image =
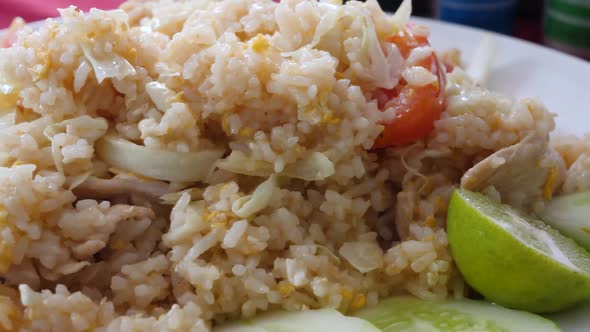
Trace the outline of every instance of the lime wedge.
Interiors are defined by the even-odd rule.
[[[590,254],[571,240],[545,224],[511,207],[493,202],[483,195],[464,190],[457,190],[453,195],[448,209],[447,230],[450,247],[455,262],[468,284],[491,301],[507,307],[541,313],[558,311],[590,297]]]
[[[507,309],[497,305],[481,301],[465,300],[438,302],[426,302],[414,297],[404,296],[398,296],[383,300],[375,306],[357,312],[355,315],[372,323],[383,332],[443,332],[466,331],[493,332],[507,332],[511,331],[526,332],[557,332],[561,330],[551,321],[538,315],[522,311]]]

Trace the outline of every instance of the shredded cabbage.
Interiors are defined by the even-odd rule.
[[[406,24],[410,21],[410,19],[412,12],[412,4],[411,0],[404,0],[400,5],[392,17],[392,21],[397,25],[395,26],[402,26]]]
[[[274,169],[272,164],[268,162],[257,160],[253,160],[240,151],[234,149],[228,157],[217,162],[216,167],[229,172],[246,175],[253,176],[267,177],[274,173]]]
[[[176,93],[168,88],[163,83],[157,82],[150,82],[146,84],[145,88],[152,101],[160,111],[164,111],[170,108],[172,101],[175,97]]]
[[[291,164],[286,165],[283,171],[279,174],[286,177],[302,179],[308,181],[314,181],[323,180],[335,173],[334,165],[322,152],[312,152],[305,154],[302,158]],[[254,176],[267,177],[275,173],[273,164],[269,162],[257,160],[253,160],[240,151],[234,150],[229,156],[217,163],[218,168],[234,173]]]
[[[484,87],[486,86],[490,70],[491,69],[496,52],[496,45],[495,40],[490,34],[486,34],[482,40],[466,70],[468,76],[472,78],[474,82]]]
[[[325,154],[318,152],[312,152],[305,157],[290,165],[286,166],[282,174],[290,177],[299,178],[308,181],[322,180],[334,174],[335,172],[334,164],[329,160]]]
[[[109,134],[98,140],[95,146],[97,154],[102,160],[111,166],[150,178],[159,180],[185,182],[191,182],[204,180],[212,171],[216,162],[224,153],[224,149],[215,149],[192,152],[178,152],[153,149],[143,146],[135,144],[113,134]]]
[[[97,81],[100,83],[107,78],[111,78],[122,79],[128,76],[135,75],[136,73],[135,68],[123,57],[115,53],[111,53],[107,56],[103,58],[98,58],[93,55],[90,47],[86,45],[81,45],[82,49],[85,56],[93,67]]]
[[[259,185],[251,195],[247,195],[233,202],[232,207],[232,211],[238,216],[242,218],[248,218],[267,207],[271,200],[275,188],[278,188],[276,175],[271,175],[270,177]]]
[[[346,242],[340,247],[339,254],[344,258],[357,270],[363,274],[381,267],[383,264],[383,251],[376,242]]]
[[[15,124],[16,116],[16,108],[8,108],[6,109],[0,110],[0,130],[11,126]]]
[[[316,46],[320,42],[321,38],[329,33],[334,30],[337,25],[339,20],[343,17],[343,13],[342,6],[325,2],[320,2],[318,5],[320,9],[324,9],[324,14],[321,19],[316,28],[313,39],[310,45],[312,47]]]
[[[403,58],[394,43],[386,43],[383,48],[379,39],[371,11],[370,4],[366,6],[342,6],[321,2],[318,6],[322,12],[320,21],[317,26],[310,47],[315,47],[321,42],[323,37],[325,42],[329,43],[332,39],[340,42],[342,31],[346,31],[351,26],[362,26],[361,44],[356,60],[363,67],[355,70],[355,74],[362,79],[372,82],[377,87],[391,89],[398,84],[403,64]],[[400,6],[391,20],[394,30],[408,23],[410,18],[412,8],[410,0],[405,0]],[[321,44],[323,48],[327,48],[333,51],[338,48],[331,44]],[[391,36],[398,31],[391,31]]]
[[[183,194],[187,193],[189,196],[191,201],[197,200],[202,198],[203,190],[198,188],[190,188],[178,192],[174,192],[163,195],[159,197],[163,204],[168,205],[175,205],[179,200],[182,196]]]
[[[103,118],[94,118],[87,115],[83,115],[78,117],[62,121],[58,123],[49,126],[44,130],[44,134],[49,140],[58,133],[66,133],[93,141],[104,135],[108,127],[108,122]]]
[[[318,254],[328,256],[330,262],[337,266],[341,264],[341,261],[339,257],[335,254],[327,247],[322,245],[317,245],[316,243]]]
[[[365,27],[363,30],[361,51],[365,51],[359,53],[359,60],[367,70],[368,78],[378,87],[390,89],[397,85],[399,81],[399,69],[401,69],[400,62],[394,60],[402,58],[398,50],[396,54],[397,48],[390,48],[388,56],[386,56],[378,39],[375,27],[371,17],[365,15],[364,20]],[[397,69],[392,67],[397,65]]]
[[[90,176],[92,172],[88,171],[81,174],[74,176],[70,177],[67,182],[68,188],[70,190],[72,190],[76,188],[86,181]]]
[[[180,242],[194,237],[200,231],[206,227],[209,227],[208,223],[204,220],[201,212],[194,203],[190,203],[190,195],[187,193],[183,193],[180,198],[173,208],[171,214],[171,223],[175,226],[170,228],[169,232],[162,236],[163,243],[169,247],[171,247]]]

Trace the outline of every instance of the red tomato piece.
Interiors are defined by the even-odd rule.
[[[424,138],[433,130],[435,121],[439,119],[444,108],[445,70],[434,53],[416,65],[426,68],[439,79],[433,83],[419,87],[411,87],[402,79],[396,88],[381,91],[390,99],[380,105],[382,110],[392,107],[395,109],[395,117],[391,122],[383,124],[385,129],[376,140],[373,148],[382,148],[408,144]],[[392,37],[390,41],[396,44],[402,55],[406,60],[413,48],[429,45],[427,38],[421,35],[414,35],[408,28]]]

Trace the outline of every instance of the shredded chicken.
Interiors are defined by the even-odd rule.
[[[169,184],[161,181],[136,181],[125,179],[119,179],[115,178],[111,179],[101,179],[94,177],[90,177],[73,190],[78,199],[90,198],[97,199],[111,199],[118,196],[127,196],[131,194],[139,195],[151,199],[155,200],[162,196],[171,192]]]
[[[397,197],[397,201],[396,216],[395,221],[397,234],[400,239],[407,239],[409,234],[409,226],[413,221],[413,214],[416,202],[416,192],[412,191],[402,192],[398,193]]]
[[[477,164],[466,172],[461,180],[461,187],[473,191],[484,191],[492,187],[501,195],[502,201],[524,208],[529,207],[530,203],[537,201],[541,198],[546,200],[550,199],[555,191],[564,181],[566,169],[565,164],[561,157],[548,146],[548,137],[531,135],[516,144],[498,151]]]

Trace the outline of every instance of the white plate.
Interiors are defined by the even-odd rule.
[[[498,34],[493,34],[497,45],[496,56],[487,86],[492,90],[509,94],[518,97],[533,97],[543,101],[550,111],[558,114],[557,123],[557,131],[561,133],[572,133],[580,136],[590,131],[590,63],[566,54],[528,42]],[[462,51],[463,59],[469,60],[485,34],[483,30],[428,19],[416,18],[414,20],[430,27],[431,31],[430,41],[437,50],[457,48]],[[550,315],[566,332],[580,332],[590,330],[590,302],[559,314]],[[29,25],[36,26],[41,22],[36,22]]]

